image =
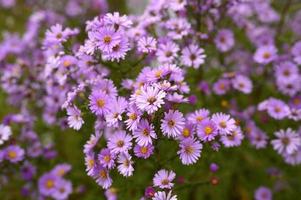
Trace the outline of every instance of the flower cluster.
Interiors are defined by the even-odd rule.
[[[301,11],[289,14],[292,1],[276,6],[269,0],[232,0],[222,1],[203,0],[150,0],[141,14],[127,15],[116,12],[107,13],[111,1],[99,0],[67,0],[51,6],[46,4],[37,11],[33,9],[22,34],[5,32],[0,43],[0,96],[5,98],[10,110],[0,123],[0,164],[1,170],[0,183],[10,184],[6,180],[19,181],[22,186],[21,196],[35,199],[68,199],[72,193],[86,193],[85,181],[72,183],[64,177],[70,171],[70,180],[81,178],[71,175],[73,169],[94,181],[102,188],[107,199],[114,200],[118,197],[125,199],[177,200],[182,197],[181,190],[193,185],[188,198],[197,199],[197,186],[204,184],[219,185],[219,172],[225,169],[230,171],[231,166],[212,163],[221,157],[225,160],[219,162],[259,168],[255,159],[263,149],[270,148],[275,155],[291,166],[301,164],[301,74],[299,70],[301,63]],[[290,180],[275,168],[268,168],[267,174],[276,180],[272,190],[265,186],[258,187],[254,193],[255,200],[272,199],[276,192],[286,188],[280,181]],[[1,9],[17,9],[21,4],[13,0],[0,0]],[[72,155],[76,153],[76,163],[85,163],[86,173],[80,167],[65,163]],[[199,169],[209,162],[208,174]],[[21,5],[30,7],[34,3],[28,0]],[[249,154],[249,146],[254,147],[255,155]],[[239,145],[238,156],[232,154]],[[279,165],[272,157],[272,165]],[[238,172],[234,170],[232,177],[236,177]],[[283,10],[275,9],[283,6]]]

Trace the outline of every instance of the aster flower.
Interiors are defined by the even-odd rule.
[[[30,181],[36,173],[36,167],[29,162],[27,160],[23,165],[20,170],[21,172],[22,178],[27,181]]]
[[[290,164],[291,165],[299,165],[301,162],[301,148],[299,147],[297,151],[296,151],[291,154],[284,153],[283,157],[286,163]]]
[[[187,138],[180,141],[180,150],[176,153],[180,156],[181,162],[185,165],[189,165],[197,162],[197,161],[201,155],[202,145],[201,143],[193,138]]]
[[[277,81],[281,82],[291,80],[296,80],[294,79],[298,78],[299,71],[297,65],[296,66],[293,62],[287,61],[279,63],[275,67],[275,76],[277,80]]]
[[[248,77],[241,75],[236,75],[232,80],[233,88],[234,88],[246,94],[247,94],[251,93],[253,85],[251,81]]]
[[[280,154],[287,153],[287,154],[291,154],[295,152],[301,145],[301,140],[300,135],[299,135],[294,131],[292,129],[288,128],[287,130],[281,130],[274,133],[274,135],[278,138],[273,140],[272,139],[271,144],[272,144],[274,149]]]
[[[9,139],[12,134],[10,126],[4,125],[5,124],[0,124],[0,145],[1,145],[6,141]]]
[[[166,94],[164,91],[160,90],[156,87],[150,86],[146,86],[148,87],[143,87],[140,92],[141,92],[136,98],[136,104],[140,110],[145,111],[149,114],[151,114],[158,110],[164,103],[164,100],[163,100],[166,95]]]
[[[216,124],[217,128],[217,129],[221,135],[225,135],[229,134],[237,128],[235,127],[237,127],[235,123],[236,123],[234,119],[229,115],[221,113],[215,113],[214,115],[213,113],[211,120]]]
[[[89,97],[90,103],[90,108],[92,112],[96,114],[101,116],[107,114],[109,111],[109,106],[108,108],[109,100],[109,96],[104,93],[100,91],[92,91],[92,93]]]
[[[144,53],[151,53],[156,51],[157,49],[157,40],[154,38],[149,36],[147,37],[141,37],[138,41],[138,51]]]
[[[272,200],[272,193],[270,189],[266,187],[262,186],[258,188],[257,188],[254,195],[255,200]]]
[[[268,140],[267,142],[268,138],[267,135],[263,132],[259,130],[256,130],[249,133],[249,137],[248,135],[251,144],[257,149],[265,148],[267,146]]]
[[[137,129],[133,131],[133,136],[136,140],[137,144],[141,146],[145,146],[149,144],[152,144],[152,139],[156,139],[157,138],[156,134],[154,130],[154,126],[147,121],[148,120],[142,119],[139,123]]]
[[[20,147],[16,145],[10,145],[5,148],[5,158],[11,162],[14,163],[16,163],[24,159],[24,154],[25,154],[24,150]]]
[[[56,190],[58,183],[58,182],[60,179],[60,178],[52,173],[45,173],[39,178],[38,183],[39,192],[43,195],[46,196],[51,196]]]
[[[128,151],[131,147],[132,145],[132,141],[131,143],[132,138],[129,134],[128,136],[125,131],[118,131],[109,137],[107,146],[111,151],[113,153],[124,153]]]
[[[121,39],[121,36],[119,32],[115,32],[114,28],[110,27],[103,27],[97,32],[92,36],[95,38],[97,46],[102,52],[108,53],[112,52],[113,47],[120,43]]]
[[[282,101],[277,99],[272,98],[268,100],[267,104],[267,108],[266,108],[269,115],[274,118],[278,120],[284,119],[286,117],[290,114],[290,110],[288,106]]]
[[[122,120],[122,115],[125,111],[127,107],[128,104],[125,98],[121,97],[119,97],[111,100],[108,104],[108,112],[109,113],[105,114],[105,118],[107,123],[107,126],[112,127],[116,127],[118,126],[118,122]]]
[[[118,172],[124,176],[126,177],[131,176],[132,176],[134,170],[133,165],[133,163],[131,155],[126,152],[127,153],[123,153],[119,154],[117,161],[118,163]]]
[[[153,198],[151,199],[154,200],[177,200],[177,195],[172,195],[172,191],[170,191],[167,193],[164,191],[159,191],[155,193]]]
[[[95,147],[99,140],[101,136],[102,135],[97,133],[95,134],[91,134],[90,138],[89,139],[84,146],[84,152],[85,154],[90,153],[92,152],[94,147]]]
[[[109,171],[106,169],[100,166],[98,166],[94,168],[92,176],[93,176],[93,177],[96,181],[102,188],[107,189],[112,185],[112,180],[109,175]]]
[[[72,168],[71,165],[65,163],[63,164],[59,164],[54,167],[51,171],[51,173],[53,173],[57,176],[61,177],[68,173],[71,169]]]
[[[201,109],[195,111],[195,112],[188,115],[188,121],[193,124],[196,125],[202,122],[203,120],[208,118],[210,113],[209,110],[203,108]]]
[[[197,134],[199,138],[203,141],[210,141],[214,140],[214,139],[218,134],[217,128],[215,123],[212,121],[208,119],[204,119],[197,127]]]
[[[49,30],[46,31],[46,37],[45,35],[44,46],[47,47],[57,45],[61,43],[66,41],[69,34],[67,29],[63,30],[63,29],[62,25],[58,24],[51,26]]]
[[[63,200],[68,199],[69,196],[72,192],[72,186],[71,182],[63,179],[59,179],[59,182],[58,180],[56,188],[55,190],[51,195],[54,199],[59,200]]]
[[[182,140],[182,139],[194,136],[195,132],[195,127],[192,123],[188,122],[186,122],[182,132],[180,136],[179,137],[180,140]]]
[[[98,165],[95,164],[97,164],[94,153],[87,153],[89,154],[85,154],[85,162],[87,174],[90,176],[92,176],[94,168]]]
[[[68,122],[68,126],[76,130],[79,130],[82,126],[84,123],[84,122],[81,116],[81,111],[75,106],[71,106],[67,108]]]
[[[169,41],[168,42],[159,44],[158,49],[156,54],[158,58],[158,61],[162,63],[172,63],[177,55],[177,53],[179,50],[179,49],[178,45],[173,42]]]
[[[140,110],[139,111],[137,107],[134,103],[133,105],[130,105],[127,112],[128,119],[125,122],[128,129],[134,131],[137,127],[140,121],[140,120],[142,113]]]
[[[235,130],[231,131],[231,133],[227,135],[222,135],[221,137],[221,141],[224,145],[226,147],[230,147],[239,146],[241,143],[244,137],[240,128],[241,127],[237,127]]]
[[[217,47],[221,52],[225,52],[230,50],[234,45],[235,42],[233,32],[231,30],[227,29],[221,29],[217,34],[217,35],[214,40]]]
[[[98,155],[98,160],[101,166],[105,168],[111,169],[114,168],[115,164],[115,161],[116,155],[109,150],[110,149],[104,148],[106,149],[102,149]]]
[[[182,56],[181,58],[183,65],[185,65],[189,67],[194,67],[192,68],[198,69],[200,65],[204,63],[205,61],[206,56],[204,53],[204,49],[200,48],[196,45],[195,45],[192,44],[187,47],[184,48],[182,52]]]
[[[136,157],[137,155],[137,157],[146,159],[150,157],[153,154],[154,150],[154,146],[150,144],[142,146],[141,146],[137,144],[136,146],[135,144],[134,151]]]
[[[258,63],[263,64],[267,64],[273,61],[277,56],[277,51],[276,47],[272,45],[267,45],[269,46],[262,46],[257,49],[254,55],[254,60]]]
[[[218,81],[213,84],[213,90],[215,94],[220,95],[226,94],[226,93],[230,88],[230,81],[226,79],[219,79]]]
[[[162,189],[171,189],[173,187],[174,183],[172,183],[172,182],[176,176],[176,174],[172,171],[168,171],[164,169],[160,169],[154,176],[153,181],[153,185]]]
[[[176,110],[169,110],[168,113],[165,113],[164,117],[161,121],[161,128],[163,135],[167,136],[168,137],[172,137],[174,138],[180,135],[183,130],[185,124],[185,120],[182,113]]]
[[[291,50],[291,53],[294,57],[294,61],[298,64],[300,65],[301,63],[301,52],[300,54],[301,50],[301,41],[297,41],[299,42],[296,42],[293,46]]]
[[[113,14],[111,13],[107,13],[104,17],[104,23],[107,25],[113,26],[115,30],[118,30],[120,27],[125,28],[130,28],[132,25],[133,24],[131,20],[130,21],[126,15],[121,16],[119,13],[120,12],[114,12]]]
[[[104,60],[116,61],[119,62],[121,60],[125,59],[126,53],[130,50],[129,43],[127,38],[123,38],[117,43],[113,46],[112,47],[111,51],[107,52],[104,52],[103,57]]]

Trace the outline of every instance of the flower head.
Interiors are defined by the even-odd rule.
[[[185,121],[182,113],[176,110],[169,110],[169,112],[167,113],[165,113],[164,117],[161,121],[161,129],[164,135],[168,137],[174,137],[174,138],[180,135],[181,135],[182,132],[185,124]]]
[[[168,171],[164,169],[160,170],[155,174],[155,175],[153,179],[153,185],[162,189],[170,189],[172,188],[174,184],[172,182],[174,179],[176,175],[173,171]]]

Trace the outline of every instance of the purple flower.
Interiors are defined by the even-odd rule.
[[[36,173],[36,167],[29,162],[26,161],[22,167],[21,166],[21,170],[22,178],[27,181],[30,181]]]
[[[51,195],[53,198],[59,200],[63,200],[68,199],[68,197],[72,192],[72,186],[71,182],[63,179],[59,179],[58,183],[57,181],[56,189]]]
[[[218,95],[222,95],[226,93],[230,88],[230,81],[227,79],[219,79],[218,81],[213,84],[213,89],[214,93]]]
[[[272,193],[270,189],[266,187],[262,186],[257,189],[256,190],[254,196],[255,200],[272,200]]]
[[[192,44],[187,47],[186,47],[182,50],[182,54],[181,58],[183,65],[197,69],[201,66],[200,65],[204,63],[205,61],[206,56],[204,53],[204,49],[198,47],[197,45]]]
[[[125,59],[126,53],[130,50],[129,43],[127,38],[124,38],[119,41],[121,42],[116,43],[112,48],[110,52],[104,52],[103,55],[103,59],[106,60],[115,61],[115,59],[118,63],[120,59]]]
[[[115,30],[111,27],[102,27],[98,32],[97,31],[93,37],[95,38],[97,46],[102,52],[108,53],[112,52],[114,46],[115,46],[121,42],[121,36],[119,32],[115,32]]]
[[[177,200],[177,195],[172,195],[172,191],[170,191],[167,193],[164,191],[159,191],[155,193],[153,198],[151,199],[154,200]]]
[[[251,81],[248,77],[241,75],[236,75],[232,80],[233,88],[234,88],[246,94],[247,94],[251,93],[253,85]]]
[[[212,115],[212,121],[216,124],[217,128],[217,129],[221,135],[225,135],[229,134],[237,128],[235,120],[229,115],[221,113],[216,113]]]
[[[294,131],[292,129],[288,128],[287,130],[281,130],[274,133],[274,135],[278,138],[273,140],[272,139],[271,144],[272,144],[274,149],[280,154],[287,153],[287,154],[291,154],[298,150],[298,146],[299,148],[301,145],[301,140],[300,135],[299,135]]]
[[[164,91],[160,90],[156,87],[150,86],[146,86],[148,87],[143,87],[139,92],[138,96],[136,98],[136,104],[140,110],[145,111],[149,114],[151,114],[158,110],[164,103],[164,101],[163,99],[165,98],[166,94]]]
[[[296,42],[293,46],[291,50],[291,53],[294,57],[294,61],[298,64],[300,65],[301,63],[301,41],[297,41],[299,42]]]
[[[108,13],[104,16],[104,21],[106,25],[110,25],[110,26],[114,27],[115,30],[118,30],[120,27],[125,28],[130,28],[132,25],[133,24],[131,20],[130,21],[126,15],[121,16],[118,11],[113,13],[114,14]]]
[[[196,110],[195,112],[188,115],[188,121],[193,124],[196,125],[200,124],[203,120],[208,118],[210,113],[209,110],[205,109],[198,109],[200,110]]]
[[[6,141],[9,139],[12,134],[10,126],[4,125],[5,124],[0,124],[0,145],[1,145]]]
[[[227,29],[221,29],[217,34],[217,35],[214,40],[217,47],[221,52],[225,52],[230,50],[234,45],[235,42],[233,32],[231,30]]]
[[[161,120],[161,129],[164,136],[176,138],[177,136],[181,135],[182,132],[185,124],[184,118],[182,113],[176,110],[169,110],[169,112],[164,114],[164,119]]]
[[[125,111],[127,107],[128,104],[125,98],[121,97],[119,97],[112,99],[108,104],[108,111],[105,115],[106,123],[107,121],[107,126],[112,127],[116,127],[118,126],[118,122],[122,120],[122,115]]]
[[[110,149],[104,148],[106,149],[102,149],[98,155],[98,160],[100,164],[101,166],[102,164],[102,167],[110,169],[114,168],[115,164],[115,161],[116,155],[109,150]]]
[[[130,154],[126,153],[123,153],[119,154],[117,161],[118,163],[118,172],[124,176],[126,177],[131,176],[132,176],[134,170],[133,165],[133,161],[131,160],[132,158]]]
[[[137,157],[146,159],[150,157],[153,154],[154,150],[154,146],[150,144],[143,146],[141,146],[137,144],[134,148],[134,152]]]
[[[272,98],[268,100],[267,109],[268,114],[272,117],[278,120],[284,119],[286,117],[290,114],[290,110],[288,106],[282,101],[277,99]]]
[[[106,169],[100,166],[98,166],[94,168],[92,176],[93,176],[93,177],[99,185],[105,189],[108,189],[112,184],[112,180],[109,175],[109,171]]]
[[[138,51],[144,53],[151,53],[156,51],[157,49],[157,40],[154,38],[149,36],[147,37],[141,37],[138,41]]]
[[[127,126],[128,129],[134,131],[136,128],[137,130],[138,124],[139,124],[142,113],[140,110],[139,111],[137,107],[134,103],[133,105],[130,105],[127,112],[128,119],[125,122]]]
[[[178,45],[173,42],[169,41],[168,42],[159,44],[158,49],[156,54],[158,58],[158,61],[162,63],[172,63],[176,57],[179,50],[179,49]]]
[[[51,173],[53,173],[58,176],[61,177],[63,176],[70,171],[72,167],[71,166],[71,165],[65,163],[63,164],[59,164],[54,167],[52,171],[51,169]]]
[[[254,55],[254,60],[258,63],[263,64],[267,64],[273,61],[277,56],[277,48],[275,46],[271,45],[266,45],[268,46],[262,46],[257,49]]]
[[[87,174],[90,176],[93,174],[93,171],[96,166],[96,161],[94,153],[87,153],[89,154],[85,154],[85,162]]]
[[[7,147],[6,147],[4,151],[5,151],[5,159],[6,159],[13,163],[16,163],[24,159],[24,154],[25,154],[24,150],[20,147],[16,145],[11,145]]]
[[[90,103],[90,108],[92,112],[96,114],[101,116],[107,114],[109,111],[109,106],[108,108],[109,100],[109,96],[104,93],[100,91],[92,91],[92,93],[89,97]]]
[[[137,128],[134,132],[133,130],[133,136],[136,140],[137,144],[141,146],[145,146],[149,144],[152,144],[152,139],[156,139],[157,138],[156,134],[154,130],[154,126],[147,121],[148,120],[142,119],[139,123]]]
[[[84,122],[81,116],[81,112],[76,106],[72,106],[67,108],[68,122],[68,126],[76,130],[79,130],[81,128],[84,123]]]
[[[40,177],[38,183],[39,191],[42,195],[47,196],[51,196],[56,190],[58,183],[58,182],[60,178],[54,174],[52,173],[46,173]]]
[[[221,137],[221,141],[224,145],[226,147],[230,147],[239,146],[241,143],[244,137],[244,135],[243,135],[241,130],[240,127],[237,127],[235,130],[231,131],[231,133],[227,135],[222,135]]]
[[[148,198],[152,198],[153,197],[155,193],[155,189],[152,187],[150,186],[146,188],[145,191],[145,197]]]
[[[168,171],[164,169],[160,169],[154,176],[153,181],[153,185],[162,189],[170,189],[172,188],[174,184],[172,182],[176,176],[176,174],[172,171]]]
[[[193,138],[187,138],[180,141],[180,146],[179,144],[180,150],[176,153],[180,155],[181,162],[185,165],[189,165],[197,162],[197,161],[201,155],[202,145],[201,143]]]
[[[62,25],[58,24],[57,24],[52,26],[49,28],[51,29],[46,31],[46,34],[44,42],[44,46],[47,47],[54,46],[66,41],[69,35],[69,33],[68,29],[63,30],[63,29]]]
[[[218,134],[217,128],[215,123],[212,121],[208,119],[204,119],[197,127],[197,134],[199,138],[203,141],[210,141],[214,140],[214,139]]]
[[[131,139],[132,141],[132,137],[129,135],[127,135],[125,131],[118,131],[109,137],[107,146],[112,152],[113,153],[124,153],[131,149],[132,144]]]

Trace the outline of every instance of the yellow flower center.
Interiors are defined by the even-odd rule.
[[[210,135],[211,134],[213,130],[210,126],[206,126],[205,129],[205,133],[206,135]]]
[[[15,159],[17,157],[17,153],[14,151],[9,151],[8,153],[8,157],[11,159]]]
[[[106,102],[102,99],[98,99],[97,102],[97,106],[100,108],[104,107],[105,103]]]
[[[54,181],[50,179],[49,178],[46,182],[45,187],[46,185],[46,188],[50,189],[54,187]]]
[[[112,40],[113,39],[109,36],[105,36],[103,39],[103,42],[107,44],[109,44]]]
[[[185,137],[189,137],[190,135],[190,130],[188,128],[184,128],[183,131],[182,135]]]

